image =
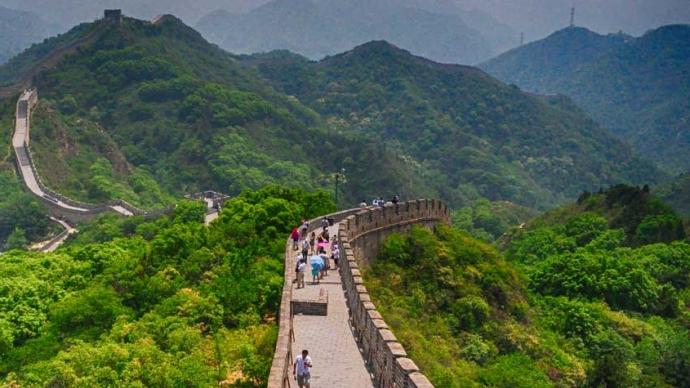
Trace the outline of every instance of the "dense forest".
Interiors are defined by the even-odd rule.
[[[315,64],[285,51],[255,56],[234,56],[205,41],[200,34],[169,15],[154,24],[129,18],[118,24],[100,21],[82,24],[64,34],[35,45],[0,68],[0,80],[8,84],[19,79],[30,69],[39,69],[34,78],[40,101],[34,113],[31,144],[37,169],[48,187],[78,200],[95,203],[118,198],[148,209],[164,207],[186,194],[211,188],[231,195],[273,183],[291,187],[333,190],[335,172],[346,169],[339,204],[352,204],[375,196],[438,197],[458,208],[487,197],[495,206],[543,209],[576,196],[580,192],[619,182],[644,183],[664,179],[665,175],[595,124],[567,99],[537,98],[498,82],[475,68],[438,64],[412,55],[384,42],[373,42]],[[54,66],[43,68],[40,59],[87,38],[88,42]],[[14,105],[11,97],[0,104],[0,120],[8,131],[0,143],[9,145]],[[2,171],[12,171],[9,149]],[[10,236],[3,231],[0,242]]]
[[[602,36],[582,28],[569,28],[556,32],[545,39],[516,48],[480,66],[504,82],[515,84],[527,91],[538,93],[560,93],[569,96],[600,123],[634,146],[637,151],[655,161],[667,171],[677,174],[687,172],[690,167],[690,135],[688,94],[690,90],[690,29],[690,25],[668,25],[649,31],[639,38],[618,34]]]
[[[21,69],[27,69],[47,52],[63,48],[84,36],[96,36],[95,41],[82,47],[53,68],[44,70],[34,79],[39,91],[39,104],[33,117],[32,148],[38,170],[48,186],[75,199],[92,202],[122,198],[144,208],[160,207],[185,194],[211,188],[233,195],[247,189],[257,189],[271,183],[294,187],[333,189],[334,172],[346,169],[348,176],[343,202],[354,203],[360,195],[383,195],[383,188],[402,186],[402,182],[409,182],[413,166],[375,142],[329,130],[319,115],[294,99],[277,92],[259,76],[237,64],[233,56],[204,41],[199,34],[169,15],[156,24],[127,18],[119,26],[102,21],[81,25],[63,35],[31,48],[0,69],[0,78],[9,83],[21,77]],[[8,130],[0,144],[9,144],[14,106],[12,99],[3,100],[1,119]],[[434,191],[414,178],[417,196],[432,196]],[[368,169],[372,165],[396,166],[375,172]],[[6,170],[12,169],[11,157],[8,151]]]
[[[672,206],[682,215],[686,217],[690,217],[690,171],[677,177],[671,181],[659,186],[655,188],[655,192],[667,203]]]
[[[216,386],[222,381],[237,387],[265,385],[271,363],[277,332],[274,313],[278,310],[283,282],[283,255],[286,235],[301,219],[328,213],[336,209],[329,195],[322,192],[309,193],[294,189],[268,187],[258,191],[246,192],[227,202],[221,217],[209,227],[203,225],[204,205],[196,202],[180,202],[171,216],[147,222],[140,218],[103,217],[90,225],[80,225],[81,233],[56,253],[44,254],[14,250],[4,253],[0,262],[0,379],[8,386]]]
[[[635,156],[629,148],[591,120],[565,98],[544,99],[524,93],[514,87],[501,83],[476,68],[456,65],[443,65],[415,56],[386,42],[375,41],[318,62],[311,62],[288,53],[280,52],[244,57],[245,64],[256,68],[286,94],[294,96],[329,119],[331,124],[362,137],[374,136],[420,165],[417,175],[424,176],[438,191],[439,196],[454,206],[484,197],[493,201],[506,200],[526,206],[541,209],[577,196],[579,192],[621,182],[653,182],[664,177],[652,164]]]
[[[582,195],[576,204],[549,212],[513,231],[499,241],[500,251],[450,226],[439,226],[433,231],[417,227],[408,236],[394,235],[387,239],[376,261],[365,271],[365,282],[378,308],[410,355],[437,387],[505,386],[528,387],[624,387],[628,386],[681,387],[690,385],[690,247],[678,216],[645,189],[617,185],[602,193]]]

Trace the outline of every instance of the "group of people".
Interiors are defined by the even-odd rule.
[[[328,276],[328,272],[331,268],[330,261],[332,259],[337,267],[339,263],[340,253],[336,236],[329,237],[329,228],[333,222],[324,217],[321,222],[322,229],[318,235],[314,231],[309,236],[309,221],[303,221],[301,227],[296,227],[292,230],[291,237],[293,244],[293,250],[297,251],[301,248],[301,252],[298,254],[295,267],[297,288],[301,288],[305,287],[305,274],[307,270],[307,263],[308,259],[311,266],[312,284],[319,284],[323,277]],[[325,249],[330,246],[331,253],[330,258]]]
[[[397,204],[401,201],[398,195],[394,195],[392,198],[387,201],[382,197],[372,199],[371,206],[380,207],[382,207],[391,204],[389,205]],[[360,204],[360,207],[364,208],[369,206],[366,201],[366,200],[363,199]]]

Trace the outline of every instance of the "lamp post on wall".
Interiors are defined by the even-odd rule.
[[[345,176],[345,168],[341,168],[340,172],[335,173],[335,200],[336,206],[338,206],[339,192],[339,184],[341,179],[344,180]]]

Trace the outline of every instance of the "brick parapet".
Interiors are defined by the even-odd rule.
[[[340,261],[341,276],[350,313],[350,317],[354,335],[359,343],[369,368],[373,373],[376,386],[385,388],[400,387],[409,387],[428,388],[433,386],[407,354],[404,348],[398,341],[373,303],[365,286],[362,281],[360,267],[368,265],[374,260],[385,237],[391,233],[408,231],[413,225],[421,225],[432,226],[440,222],[448,223],[450,216],[448,207],[440,201],[432,199],[423,199],[377,208],[368,208],[348,216],[341,223],[338,236],[342,256],[346,259]]]
[[[278,319],[279,331],[268,381],[267,387],[272,388],[279,388],[286,387],[288,382],[291,377],[291,365],[293,361],[292,350],[293,334],[292,317],[293,313],[292,308],[293,302],[292,289],[292,281],[294,277],[294,270],[290,264],[291,255],[294,255],[291,239],[287,239],[284,257],[284,284],[281,299],[281,305]],[[336,222],[340,222],[347,217],[360,211],[362,209],[350,209],[344,211],[316,218],[309,221],[309,233],[322,227],[319,221],[324,217],[331,218]],[[300,304],[299,308],[305,307]]]

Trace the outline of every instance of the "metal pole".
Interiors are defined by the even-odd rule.
[[[335,199],[336,207],[338,204],[338,191],[339,175],[337,172],[335,175]]]

